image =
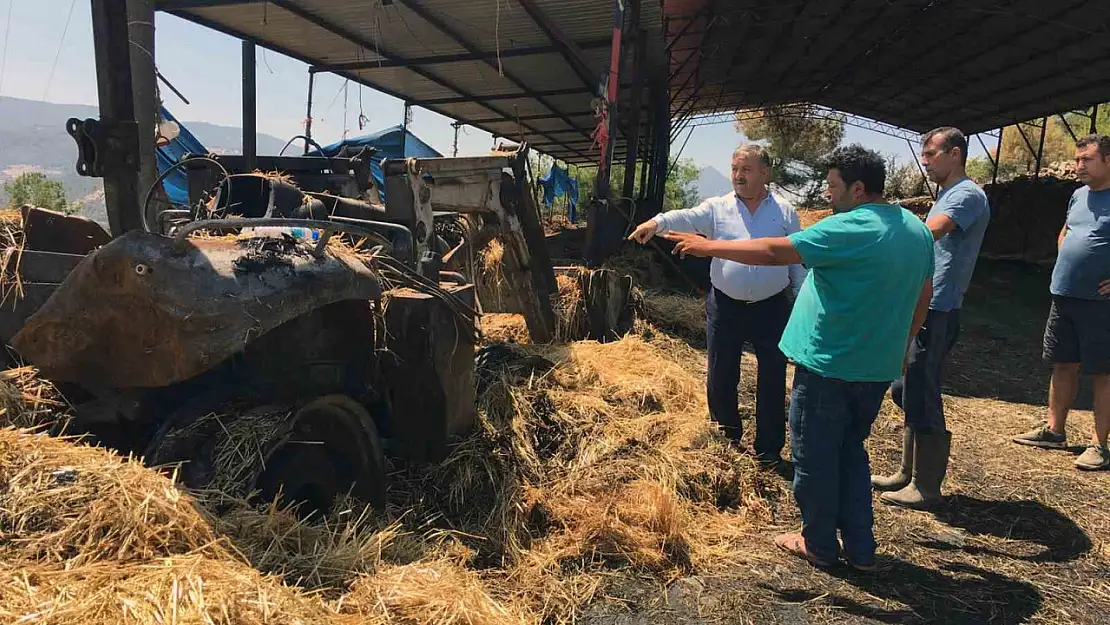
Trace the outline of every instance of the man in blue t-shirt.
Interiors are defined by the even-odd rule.
[[[1094,395],[1094,433],[1092,443],[1075,461],[1076,468],[1087,470],[1110,470],[1110,452],[1106,446],[1110,431],[1110,135],[1092,134],[1077,141],[1076,175],[1086,186],[1075,191],[1069,203],[1066,221],[1058,239],[1059,250],[1050,285],[1052,300],[1044,335],[1043,358],[1053,364],[1049,396],[1049,419],[1039,427],[1014,438],[1014,442],[1040,447],[1067,449],[1065,426],[1067,417],[1076,397],[1081,372],[1091,376]]]
[[[990,216],[990,208],[985,192],[966,175],[967,139],[957,128],[941,127],[923,135],[921,161],[930,180],[939,186],[940,192],[925,222],[935,240],[935,272],[933,276],[933,295],[924,324],[907,352],[907,371],[891,386],[892,398],[905,414],[901,468],[892,476],[874,476],[871,483],[876,490],[887,491],[879,499],[885,503],[920,509],[929,507],[939,500],[949,458],[951,435],[946,428],[941,391],[944,363],[958,336],[960,306],[971,279]]]
[[[934,240],[928,229],[913,213],[884,201],[885,167],[881,156],[856,144],[836,150],[827,160],[827,196],[836,213],[800,232],[787,236],[743,241],[712,241],[693,235],[669,234],[667,238],[676,242],[675,254],[722,258],[751,265],[788,265],[802,262],[810,271],[802,286],[779,347],[796,365],[789,415],[791,450],[795,467],[794,494],[802,514],[802,531],[775,537],[777,546],[818,566],[830,566],[841,556],[854,568],[873,570],[875,555],[869,461],[864,444],[890,383],[901,375],[907,347],[924,319],[932,293]],[[838,529],[844,545],[842,554],[837,541]]]

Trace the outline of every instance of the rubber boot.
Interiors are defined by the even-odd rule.
[[[871,481],[873,488],[877,491],[897,491],[902,489],[910,483],[913,474],[914,458],[914,434],[912,429],[906,425],[903,434],[903,446],[900,470],[889,476],[872,476]]]
[[[938,433],[923,433],[919,432],[915,434],[914,464],[913,478],[910,484],[897,492],[884,493],[880,498],[883,503],[915,509],[928,509],[941,499],[941,486],[945,478],[950,450],[951,432],[945,431]]]

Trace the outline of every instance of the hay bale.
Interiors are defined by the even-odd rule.
[[[199,511],[193,498],[177,489],[172,480],[135,462],[104,450],[75,444],[69,441],[10,428],[0,429],[0,548],[0,557],[58,564],[73,567],[99,561],[131,562],[190,553],[204,548],[223,553],[204,513]]]
[[[641,311],[644,319],[656,327],[690,340],[701,342],[706,341],[706,317],[704,299],[661,293],[643,293],[641,304]]]

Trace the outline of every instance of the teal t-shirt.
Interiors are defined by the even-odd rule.
[[[779,346],[788,358],[825,377],[856,382],[889,382],[900,376],[912,318],[922,288],[934,271],[934,241],[931,233],[919,218],[899,206],[887,204],[864,204],[851,211],[830,216],[789,238],[810,272],[802,286]]]

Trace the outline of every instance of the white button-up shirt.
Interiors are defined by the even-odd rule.
[[[788,202],[769,193],[753,214],[734,192],[723,196],[707,199],[696,207],[664,212],[655,217],[661,235],[670,232],[697,233],[715,240],[746,240],[769,237],[783,237],[801,230],[799,218],[795,210]],[[711,283],[731,298],[750,302],[764,300],[779,293],[790,286],[796,296],[806,276],[806,269],[801,265],[779,266],[754,266],[717,258],[711,260]]]

